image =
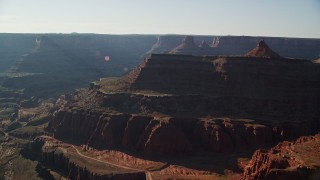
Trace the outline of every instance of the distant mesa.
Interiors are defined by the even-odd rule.
[[[177,47],[175,48],[177,49],[192,48],[198,48],[198,46],[194,43],[194,39],[193,36],[187,36],[183,39],[182,43],[183,44],[181,44]]]
[[[257,47],[256,47],[246,54],[246,56],[253,57],[260,57],[277,58],[283,58],[280,55],[271,50],[267,44],[266,44],[264,40],[261,40],[257,45]]]
[[[194,51],[199,49],[199,47],[195,44],[193,36],[186,36],[182,41],[182,43],[172,50],[173,51],[169,52],[174,54],[178,52],[189,51]]]
[[[202,40],[202,41],[199,45],[195,43],[194,38],[193,36],[185,36],[181,43],[182,44],[180,44],[174,48],[164,53],[175,54],[194,55],[217,55],[216,48],[210,47],[205,40]]]

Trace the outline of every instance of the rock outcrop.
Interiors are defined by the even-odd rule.
[[[284,142],[280,143],[269,151],[263,150],[257,150],[252,157],[251,161],[245,169],[244,175],[244,180],[273,179],[320,179],[320,159],[319,161],[320,153],[319,149],[320,147],[320,134],[314,135],[316,136],[302,137],[294,142]]]
[[[195,44],[193,36],[186,36],[182,41],[180,45],[179,45],[169,52],[171,54],[182,54],[193,55],[197,53],[200,49],[199,46],[198,46]]]
[[[282,58],[282,57],[270,49],[268,45],[263,40],[261,41],[256,45],[258,46],[246,54],[246,56],[253,57],[259,57],[276,58]]]

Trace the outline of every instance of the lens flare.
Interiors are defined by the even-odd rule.
[[[110,57],[109,56],[105,56],[105,58],[104,58],[106,62],[110,61]]]

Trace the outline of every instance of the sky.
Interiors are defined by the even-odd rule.
[[[0,32],[5,33],[70,33],[74,32],[81,33],[118,34],[182,34],[205,35],[238,35],[261,36],[292,37],[315,38],[320,38],[320,0],[0,0]]]

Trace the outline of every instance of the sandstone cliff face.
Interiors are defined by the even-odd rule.
[[[123,139],[122,143],[125,148],[131,148],[133,149],[138,147],[136,147],[139,143],[139,142],[141,134],[143,134],[150,121],[154,118],[150,116],[133,116],[132,118],[128,120],[127,125],[124,132]]]
[[[319,128],[312,124],[303,123],[294,125],[294,123],[269,123],[269,125],[263,125],[251,120],[223,119],[171,118],[159,119],[148,116],[123,114],[119,113],[115,114],[102,112],[91,112],[80,110],[75,112],[61,111],[56,114],[55,118],[49,125],[48,130],[52,132],[54,137],[58,139],[66,139],[93,147],[98,149],[111,148],[125,148],[142,154],[151,156],[158,155],[171,155],[179,153],[187,153],[194,152],[198,149],[202,149],[216,152],[229,151],[244,151],[248,149],[281,141],[296,138],[302,135],[315,133]],[[306,131],[298,130],[301,129]]]
[[[249,57],[202,57],[188,56],[166,55],[153,55],[136,76],[131,88],[135,90],[150,90],[161,93],[169,94],[171,96],[159,97],[143,97],[139,103],[147,104],[142,102],[143,98],[149,99],[147,107],[152,107],[152,104],[161,104],[161,101],[170,103],[175,109],[186,112],[198,113],[202,111],[225,115],[235,114],[250,117],[273,119],[282,119],[300,120],[305,118],[314,120],[318,116],[319,104],[320,79],[319,66],[309,61],[304,60]],[[107,95],[106,99],[111,99],[113,95]],[[130,97],[134,98],[134,96],[127,96],[130,102]],[[187,109],[188,103],[191,109]]]
[[[158,155],[173,154],[183,152],[191,152],[191,145],[184,133],[180,132],[173,124],[163,122],[160,120],[155,120],[148,116],[118,114],[112,115],[103,113],[99,114],[91,112],[87,112],[79,113],[79,111],[72,113],[65,111],[61,111],[56,114],[56,117],[49,125],[48,130],[53,133],[54,138],[69,140],[80,143],[89,145],[91,147],[102,149],[108,147],[112,147],[117,148],[122,147],[137,151],[147,155]]]
[[[320,165],[319,157],[320,153],[318,149],[319,148],[320,136],[319,134],[315,135],[316,136],[302,137],[294,142],[284,142],[280,143],[275,147],[268,151],[262,150],[257,150],[252,157],[251,161],[245,169],[245,171],[243,175],[245,180],[268,179],[318,179],[320,176],[319,163]]]
[[[114,92],[111,87],[111,92],[99,90],[109,83],[100,86],[97,82],[97,89],[91,89],[98,95],[80,103],[72,109],[65,109],[58,112],[47,128],[57,139],[68,139],[100,149],[109,148],[126,148],[149,156],[195,152],[198,148],[217,152],[233,150],[244,151],[251,148],[286,140],[294,139],[302,135],[310,135],[316,133],[320,128],[319,118],[320,106],[320,82],[319,65],[306,60],[265,57],[217,57],[213,56],[205,57],[174,55],[152,55],[146,62],[123,79],[130,79],[122,92]],[[224,117],[220,119],[216,117]]]

